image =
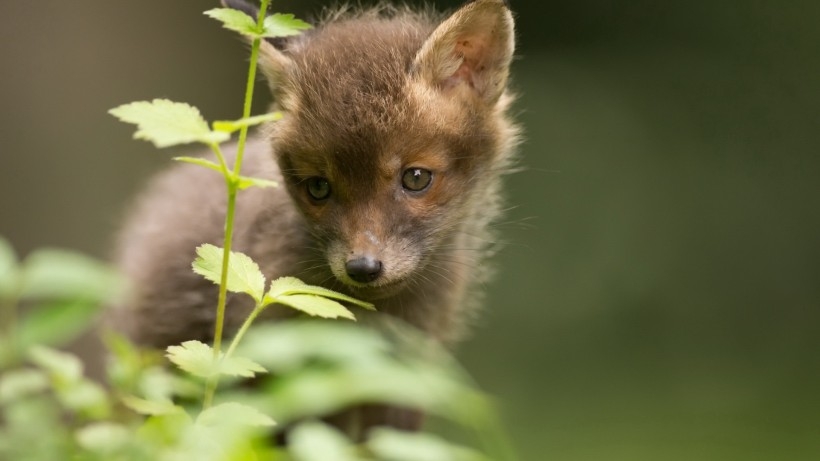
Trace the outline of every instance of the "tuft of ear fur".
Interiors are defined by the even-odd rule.
[[[494,105],[504,91],[509,73],[509,68],[514,50],[514,22],[510,11],[503,0],[475,0],[463,6],[437,27],[423,45],[414,60],[412,70],[427,84],[447,92],[453,91],[457,94],[462,94],[466,91],[476,94],[488,104]]]
[[[265,40],[260,42],[259,68],[267,79],[272,89],[274,89],[282,84],[283,78],[292,62],[290,58],[282,52],[273,44]]]

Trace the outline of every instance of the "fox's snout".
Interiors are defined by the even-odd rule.
[[[381,260],[369,255],[354,257],[348,260],[345,265],[346,274],[353,280],[360,283],[369,283],[377,280],[382,272],[383,265]]]

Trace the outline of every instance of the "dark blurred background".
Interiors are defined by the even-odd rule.
[[[497,259],[498,278],[491,286],[485,315],[473,338],[461,348],[459,356],[484,387],[495,396],[523,460],[820,460],[820,91],[820,1],[714,1],[511,0],[518,17],[519,49],[514,85],[522,95],[516,109],[528,137],[521,150],[524,171],[508,178],[511,208],[502,230],[507,246]],[[148,1],[1,1],[0,7],[0,231],[23,253],[44,245],[73,248],[105,258],[125,206],[151,173],[170,163],[171,153],[131,139],[132,129],[107,115],[107,109],[126,102],[161,97],[193,103],[210,119],[239,117],[247,60],[245,48],[234,35],[200,13],[217,1]],[[320,1],[279,1],[273,7],[307,17],[319,9]]]

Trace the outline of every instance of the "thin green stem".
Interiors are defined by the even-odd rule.
[[[227,294],[227,278],[233,231],[237,191],[237,185],[235,178],[239,176],[247,137],[248,127],[243,125],[240,131],[233,173],[229,172],[218,146],[212,146],[222,165],[228,191],[228,198],[226,214],[225,235],[223,249],[222,271],[221,275],[214,334],[214,360],[219,359],[221,350]],[[255,79],[261,39],[256,38],[253,42],[244,102],[242,119],[250,116]],[[218,375],[208,380],[203,401],[203,408],[207,409],[211,406],[219,380]],[[258,28],[261,29],[271,0],[262,0],[257,21]],[[235,341],[231,345],[231,353],[234,346]]]
[[[233,338],[224,356],[225,359],[229,358],[233,353],[243,337],[259,313],[261,313],[264,308],[261,304],[258,304],[247,318],[236,334]]]
[[[226,179],[231,178],[232,174],[230,169],[228,167],[225,159],[218,144],[212,143],[208,145],[212,150],[217,158],[220,164],[222,171],[223,175]]]
[[[253,40],[246,87],[242,118],[249,118],[251,111],[258,59],[261,39],[257,38]],[[238,140],[237,153],[234,166],[234,175],[240,175],[241,167],[249,127],[246,125],[241,127]],[[257,19],[257,28],[261,30],[265,19],[270,0],[262,0]]]
[[[234,223],[234,219],[237,191],[236,183],[226,177],[226,182],[228,190],[228,199],[226,215],[225,234],[223,253],[222,265],[215,325],[213,350],[214,352],[214,360],[218,359],[220,355],[222,339],[224,327],[224,321],[226,306],[228,269]],[[208,409],[212,402],[218,382],[218,378],[212,378],[207,382],[203,404],[203,408]]]

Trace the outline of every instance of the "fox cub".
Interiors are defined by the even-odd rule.
[[[356,313],[367,322],[378,322],[378,316],[393,316],[409,322],[448,346],[460,338],[471,316],[493,238],[489,230],[500,211],[500,177],[510,166],[518,130],[507,113],[513,97],[506,90],[514,43],[513,17],[503,0],[474,0],[448,16],[404,7],[335,11],[308,33],[288,40],[262,43],[260,65],[274,94],[274,109],[283,112],[283,119],[268,126],[249,142],[242,174],[277,180],[281,188],[244,190],[238,195],[234,249],[252,256],[268,279],[289,275],[375,303],[378,313]],[[221,244],[226,203],[223,178],[212,171],[192,165],[178,165],[156,177],[136,203],[119,236],[117,261],[134,288],[116,323],[140,345],[163,347],[190,339],[212,340],[217,287],[191,271],[196,246],[206,243]],[[238,295],[228,299],[226,330],[235,331],[253,306]],[[232,0],[227,5],[253,13],[251,5]],[[268,309],[271,316],[288,315],[286,309]]]

